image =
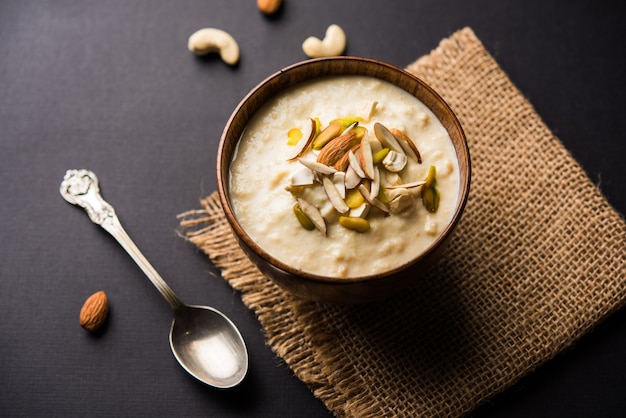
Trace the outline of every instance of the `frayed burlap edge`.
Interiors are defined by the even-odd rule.
[[[572,308],[580,318],[571,328],[556,334],[549,328],[537,338],[537,343],[524,359],[513,358],[509,370],[492,370],[483,381],[465,383],[472,386],[458,391],[458,397],[442,402],[442,397],[430,399],[421,392],[420,405],[404,405],[398,400],[394,406],[377,396],[376,389],[368,386],[368,382],[345,357],[356,354],[338,344],[332,329],[332,315],[340,316],[344,313],[340,307],[323,306],[292,297],[263,276],[248,260],[238,246],[224,217],[216,193],[201,201],[203,209],[181,214],[181,225],[187,238],[207,254],[233,288],[241,292],[243,302],[256,313],[274,352],[283,359],[294,372],[335,415],[359,417],[374,416],[405,416],[428,415],[455,416],[469,411],[489,397],[511,385],[521,377],[556,354],[590,329],[598,322],[622,305],[626,291],[620,283],[591,307]],[[481,128],[472,118],[478,117],[462,107],[455,109],[459,94],[464,94],[458,87],[457,60],[462,58],[464,66],[477,62],[485,66],[481,71],[498,72],[498,76],[489,81],[499,83],[495,88],[514,99],[516,106],[522,106],[520,114],[533,116],[527,122],[536,125],[536,130],[547,137],[537,141],[545,148],[558,148],[559,155],[565,152],[534,111],[499,68],[470,29],[466,28],[443,40],[437,49],[409,66],[408,70],[421,77],[447,99],[465,126]],[[582,177],[581,183],[572,185],[584,189],[594,207],[588,210],[591,218],[601,213],[604,218],[592,221],[601,223],[607,221],[617,226],[617,244],[607,252],[617,252],[617,259],[602,276],[619,275],[625,266],[623,249],[626,244],[626,229],[623,222],[597,190],[582,173],[581,169],[570,156],[566,170],[575,170],[575,177]],[[472,141],[479,140],[480,132],[469,129],[466,133],[472,150]],[[520,327],[537,326],[529,316]],[[472,212],[472,195],[466,211]],[[388,398],[395,398],[390,392]]]

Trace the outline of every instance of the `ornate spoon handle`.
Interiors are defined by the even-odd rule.
[[[101,197],[97,176],[89,170],[68,170],[65,175],[60,187],[60,192],[64,199],[70,203],[84,208],[91,220],[111,234],[133,259],[136,263],[156,287],[174,310],[181,309],[184,305],[137,247],[122,226],[112,206]]]

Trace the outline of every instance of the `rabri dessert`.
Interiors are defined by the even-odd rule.
[[[242,135],[230,167],[230,197],[236,217],[244,230],[264,251],[286,265],[304,272],[327,277],[360,277],[383,273],[407,263],[431,245],[452,219],[457,202],[460,180],[455,151],[447,131],[425,105],[407,92],[387,82],[371,77],[350,75],[326,77],[300,84],[278,95],[256,112]]]

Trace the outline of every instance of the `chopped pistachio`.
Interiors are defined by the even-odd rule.
[[[298,202],[293,205],[293,211],[296,217],[302,226],[304,228],[307,230],[311,230],[315,229],[315,225],[313,223],[308,217],[302,210]]]
[[[386,156],[389,153],[390,149],[388,148],[382,148],[380,151],[376,152],[373,156],[373,160],[374,164],[380,163]]]
[[[301,210],[319,231],[326,235],[327,231],[325,220],[317,207],[302,198],[297,198],[297,202]]]
[[[343,130],[341,126],[338,122],[331,122],[328,126],[317,135],[313,141],[312,148],[316,150],[320,150],[325,145],[340,134]]]
[[[339,222],[342,227],[363,233],[368,231],[370,229],[370,225],[368,220],[364,218],[359,217],[339,216]]]
[[[354,189],[347,191],[345,201],[349,208],[354,209],[365,203],[365,199],[358,189],[354,188]]]
[[[340,125],[342,131],[346,129],[352,125],[356,126],[358,123],[363,121],[363,118],[358,116],[347,116],[349,117],[339,118],[341,119],[336,119],[330,122],[331,124],[336,123]]]
[[[422,201],[425,207],[429,212],[434,213],[438,210],[439,203],[440,197],[439,193],[436,187],[436,166],[432,165],[429,170],[425,183],[422,187],[421,191],[421,195]]]

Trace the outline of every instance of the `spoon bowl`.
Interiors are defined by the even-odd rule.
[[[220,312],[210,307],[204,306],[186,306],[175,311],[175,316],[170,333],[170,345],[174,355],[182,367],[190,374],[199,380],[215,387],[224,389],[233,387],[239,384],[246,375],[248,362],[245,345],[239,333],[232,322],[230,327],[224,326],[224,322],[230,323],[229,319]]]
[[[175,314],[170,333],[170,345],[175,358],[186,371],[201,382],[213,387],[222,389],[235,387],[245,378],[248,368],[248,353],[243,339],[238,329],[225,315],[211,307],[186,305],[181,301],[140,251],[123,228],[112,206],[103,199],[100,193],[98,179],[93,172],[86,170],[68,170],[60,187],[61,196],[70,203],[83,207],[92,221],[110,233],[127,252],[151,281],[170,305]]]

